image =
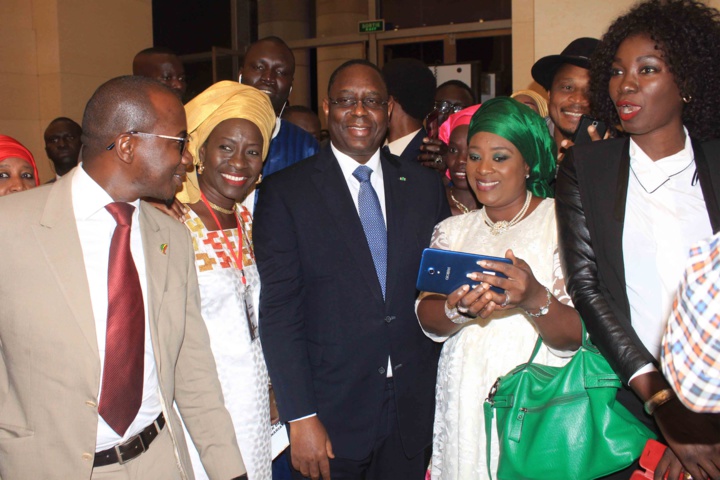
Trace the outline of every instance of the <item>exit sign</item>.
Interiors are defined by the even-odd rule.
[[[359,33],[370,33],[383,32],[385,25],[384,19],[378,19],[380,20],[363,21],[359,22]]]

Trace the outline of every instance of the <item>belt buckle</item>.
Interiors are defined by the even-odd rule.
[[[146,451],[147,447],[146,447],[145,443],[140,435],[136,435],[130,439],[122,445],[115,445],[114,449],[117,455],[119,464],[122,465],[126,463],[135,458]],[[129,445],[137,440],[139,440],[142,451],[138,452],[130,451],[128,460],[124,458],[123,453],[120,449],[120,447]]]

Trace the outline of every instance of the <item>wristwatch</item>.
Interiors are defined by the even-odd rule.
[[[535,318],[546,315],[549,311],[550,305],[551,305],[552,295],[550,291],[547,287],[544,287],[546,291],[547,297],[547,302],[544,306],[540,307],[539,311],[537,313],[533,313],[526,310],[525,311],[529,316]]]

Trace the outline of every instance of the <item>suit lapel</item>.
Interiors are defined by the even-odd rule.
[[[372,292],[376,300],[383,301],[382,292],[375,270],[373,261],[361,222],[341,169],[329,146],[326,146],[318,155],[318,161],[316,167],[316,172],[312,175],[312,179],[332,218],[367,284],[371,286]]]
[[[157,323],[165,289],[169,264],[169,256],[172,254],[168,228],[161,229],[151,214],[153,207],[141,201],[140,206],[140,226],[146,267],[148,312],[151,331],[153,332],[153,342],[155,344]]]
[[[720,231],[720,209],[718,205],[719,201],[717,194],[720,181],[717,170],[711,170],[702,145],[699,141],[692,140],[692,146],[695,158],[697,173],[710,221],[712,228],[714,234]]]
[[[624,218],[626,206],[629,181],[630,162],[629,151],[630,142],[629,138],[623,144],[621,153],[620,162],[618,166],[617,177],[616,191],[614,207],[614,218],[619,224],[621,228],[624,223]]]
[[[405,244],[402,237],[404,225],[404,214],[407,200],[402,188],[407,180],[402,174],[402,166],[396,157],[381,155],[386,206],[388,250],[386,293],[386,302],[390,302],[398,275],[393,275],[392,272],[398,272],[403,248]]]
[[[72,175],[66,175],[52,185],[39,224],[32,227],[40,251],[47,261],[49,272],[54,278],[67,303],[80,330],[94,353],[98,356],[97,334],[83,255],[72,205]]]

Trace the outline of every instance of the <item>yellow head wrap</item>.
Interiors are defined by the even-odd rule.
[[[192,137],[189,148],[193,158],[193,165],[197,165],[199,158],[199,150],[216,126],[225,120],[235,118],[248,120],[257,126],[263,138],[262,159],[265,160],[276,121],[276,117],[268,96],[255,88],[232,81],[222,81],[213,85],[198,95],[185,106],[188,128],[188,132]],[[200,198],[200,191],[197,176],[194,168],[187,175],[181,191],[175,195],[181,202],[191,204],[196,203]]]
[[[534,91],[530,90],[518,90],[511,95],[511,99],[519,95],[525,95],[531,97],[535,102],[538,108],[540,116],[544,118],[548,116],[548,105],[546,99],[540,94]]]

